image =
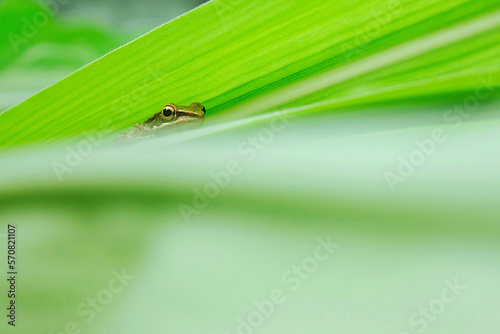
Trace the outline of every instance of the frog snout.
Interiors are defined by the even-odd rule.
[[[198,102],[195,102],[191,104],[190,107],[196,110],[200,110],[204,112],[202,113],[206,113],[206,109],[202,104]]]

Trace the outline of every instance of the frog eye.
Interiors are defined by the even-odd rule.
[[[173,106],[169,105],[166,105],[162,111],[162,115],[166,120],[170,120],[174,118],[175,113],[175,109]]]

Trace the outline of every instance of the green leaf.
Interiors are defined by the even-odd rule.
[[[498,152],[500,133],[499,5],[497,1],[398,1],[215,0],[118,49],[0,115],[0,147],[12,149],[2,153],[0,167],[0,233],[9,223],[18,226],[20,244],[19,329],[24,333],[230,333],[414,333],[419,329],[411,319],[427,325],[429,333],[494,333],[497,328],[498,290],[500,163]],[[207,124],[199,130],[118,148],[106,143],[119,130],[147,117],[167,102],[186,103],[201,101],[208,107]],[[257,326],[242,326],[242,321],[259,319],[259,305],[281,290],[286,298]],[[330,239],[342,246],[321,261],[316,258],[319,240]],[[136,278],[121,290],[113,273],[123,270]],[[449,283],[454,279],[467,289],[450,300]],[[418,312],[429,309],[434,310],[430,322]],[[35,149],[24,150],[20,144],[38,144]],[[309,268],[297,275],[297,266]]]
[[[344,68],[348,65],[445,28],[493,13],[500,6],[496,0],[478,1],[404,1],[341,2],[337,1],[237,1],[215,0],[158,28],[86,66],[15,107],[0,115],[0,147],[4,147],[56,140],[79,135],[87,131],[105,128],[115,133],[149,116],[168,102],[180,103],[203,102],[208,110],[207,119],[236,105],[265,95],[292,84],[299,84],[331,70]],[[450,45],[388,67],[374,70],[329,88],[322,89],[294,102],[295,106],[337,98],[349,98],[353,101],[371,91],[378,91],[389,85],[398,86],[411,82],[455,75],[467,65],[469,71],[473,73],[486,71],[496,67],[500,48],[498,29],[491,30]],[[260,107],[250,113],[262,113],[264,108]],[[439,87],[438,94],[447,87]]]

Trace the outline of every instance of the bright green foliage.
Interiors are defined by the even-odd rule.
[[[2,320],[0,332],[24,333],[208,333],[314,334],[333,333],[496,333],[498,326],[500,260],[500,216],[499,93],[500,29],[494,28],[408,59],[369,71],[296,100],[288,95],[282,118],[271,118],[266,106],[246,111],[238,121],[210,126],[210,120],[226,121],[244,106],[307,82],[333,70],[341,70],[387,51],[397,56],[399,46],[469,22],[480,22],[500,8],[498,0],[413,1],[215,0],[118,49],[0,115],[0,145],[3,150],[0,165],[0,247],[5,250],[2,235],[10,222],[19,228],[21,273],[19,327],[11,328]],[[107,142],[114,133],[147,117],[168,101],[182,104],[200,101],[208,107],[207,124],[186,141],[191,132],[119,148]],[[261,325],[241,327],[277,289],[285,300],[263,316]],[[114,270],[136,276],[123,290],[108,297]],[[314,263],[318,240],[330,240],[341,246]],[[452,296],[447,289],[451,281],[463,287]],[[1,284],[0,305],[5,305],[7,287]],[[42,141],[58,141],[70,137],[76,139],[53,145]],[[37,144],[35,150],[23,150],[20,144]],[[296,276],[297,266],[307,268],[306,275]],[[88,301],[100,301],[93,313]],[[428,319],[418,313],[431,308]],[[100,138],[109,129],[110,138]]]
[[[229,107],[331,69],[336,68],[438,30],[495,11],[500,5],[497,0],[475,1],[363,1],[340,1],[280,0],[232,1],[216,0],[170,22],[92,63],[1,115],[0,147],[4,147],[76,136],[88,131],[111,126],[117,131],[147,117],[167,102],[188,103],[195,101],[203,102],[211,115],[222,112]],[[500,54],[500,36],[498,28],[479,37],[437,50],[428,55],[413,59],[391,67],[374,72],[295,101],[293,105],[347,97],[355,103],[356,98],[389,86],[408,85],[414,82],[486,72],[498,67],[496,60]],[[457,89],[444,86],[432,87],[430,94],[447,94]],[[413,98],[414,94],[406,92],[400,96],[396,93],[385,95],[386,99]],[[461,90],[473,89],[467,80],[459,84]]]

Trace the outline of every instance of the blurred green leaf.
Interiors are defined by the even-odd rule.
[[[48,69],[66,65],[60,63],[61,57],[73,57],[68,65],[80,67],[99,56],[121,45],[130,38],[130,33],[120,34],[107,27],[105,29],[101,26],[88,22],[73,22],[69,23],[60,19],[54,9],[30,0],[7,0],[0,5],[0,21],[2,22],[0,34],[3,38],[0,43],[0,70],[9,67],[16,67],[31,68],[36,67]],[[41,53],[40,60],[29,62],[22,60],[26,53],[35,48],[32,53]],[[81,55],[77,52],[72,52],[70,48],[88,48],[91,57],[86,57],[85,53]],[[50,44],[60,49],[53,50],[45,56],[40,48],[49,46]]]
[[[238,109],[293,87],[305,87],[325,73],[350,69],[389,50],[391,56],[398,56],[398,47],[469,22],[479,22],[500,7],[497,1],[315,1],[214,0],[93,62],[8,111],[0,115],[0,146],[2,150],[0,169],[0,222],[19,226],[21,273],[18,333],[61,333],[74,323],[82,333],[242,333],[240,322],[259,310],[254,306],[279,288],[287,299],[249,333],[417,333],[413,318],[424,307],[438,304],[448,281],[456,279],[468,289],[427,324],[427,333],[492,333],[497,329],[498,287],[500,158],[498,154],[499,130],[499,28],[494,28],[456,42],[444,41],[442,46],[414,57],[369,70],[302,97],[286,95],[279,114],[287,120],[276,129],[276,113],[266,113],[266,107]],[[129,147],[113,147],[102,138],[145,118],[166,102],[188,103],[199,100],[208,107],[207,123],[216,118],[222,123]],[[74,40],[71,54],[50,42],[36,43],[15,60],[15,64],[34,68],[77,63],[75,57],[89,49]],[[294,291],[284,277],[312,260],[318,238],[330,238],[342,247],[300,280],[300,288]],[[398,172],[403,160],[417,153],[425,159],[392,190],[385,177],[386,172]],[[136,277],[125,290],[104,301],[114,270],[123,270]],[[447,136],[426,155],[420,148],[438,129]],[[91,320],[81,312],[94,297],[102,307]],[[478,99],[471,112],[444,117],[458,103],[461,108]],[[14,71],[3,74],[14,88],[21,84],[24,75]],[[227,165],[236,162],[242,169],[227,179]],[[479,102],[478,88],[491,93]],[[67,36],[91,35],[75,29]],[[23,149],[20,144],[39,144],[35,149]],[[182,205],[193,207],[190,215],[181,210]],[[242,119],[224,123],[237,113]]]

